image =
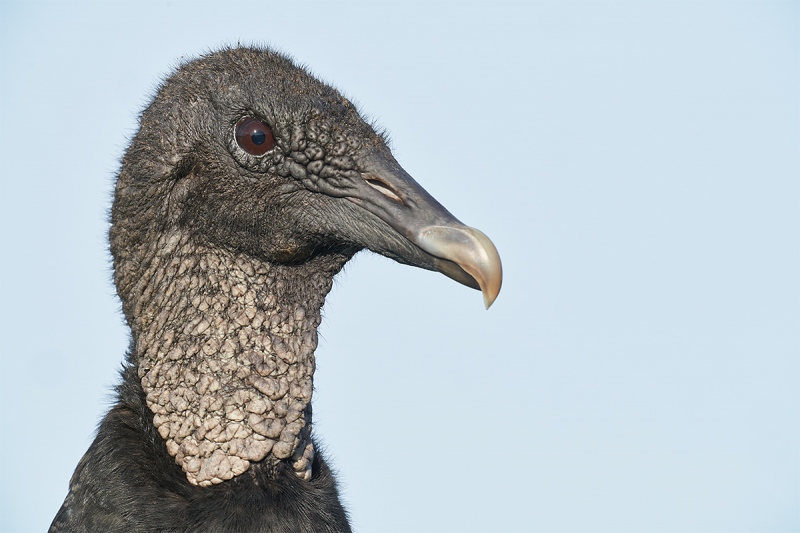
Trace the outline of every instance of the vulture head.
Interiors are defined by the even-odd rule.
[[[358,250],[368,249],[408,265],[440,272],[464,285],[481,290],[488,309],[501,287],[501,263],[495,247],[481,231],[462,224],[408,175],[395,160],[383,137],[370,126],[347,99],[281,54],[262,49],[239,48],[222,50],[181,66],[161,87],[151,105],[140,116],[140,127],[125,155],[116,186],[110,233],[116,285],[133,338],[129,361],[139,380],[154,425],[168,452],[193,486],[209,487],[237,477],[258,464],[268,469],[288,467],[299,480],[312,480],[315,451],[311,436],[311,399],[319,313],[336,274]]]

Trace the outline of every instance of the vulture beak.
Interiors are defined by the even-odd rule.
[[[416,265],[432,268],[465,285],[482,291],[486,310],[493,304],[501,288],[502,280],[502,265],[497,249],[488,237],[477,229],[464,225],[450,213],[426,191],[389,155],[374,153],[362,162],[364,185],[357,187],[358,192],[348,198],[381,219],[425,254],[426,263]],[[414,265],[414,259],[404,258]]]

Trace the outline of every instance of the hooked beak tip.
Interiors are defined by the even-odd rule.
[[[450,226],[431,226],[421,229],[414,240],[417,245],[429,254],[456,264],[476,282],[483,294],[485,307],[489,309],[496,299],[502,286],[502,264],[496,248],[490,239],[480,230],[459,224]],[[446,271],[442,272],[465,284],[474,287],[474,284],[452,275]]]

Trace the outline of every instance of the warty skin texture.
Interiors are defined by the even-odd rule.
[[[470,286],[482,288],[490,304],[500,287],[500,259],[487,237],[457,221],[397,165],[385,143],[338,92],[307,74],[285,57],[268,50],[239,48],[220,51],[183,65],[168,79],[140,118],[140,128],[123,159],[112,207],[110,237],[116,286],[132,336],[116,404],[101,423],[97,437],[75,471],[64,503],[49,531],[350,531],[332,474],[313,441],[311,401],[320,311],[335,276],[356,251],[366,248],[411,265],[438,270]],[[255,117],[270,126],[277,145],[262,156],[251,156],[236,143],[234,129],[242,117]],[[424,251],[417,243],[425,234]]]

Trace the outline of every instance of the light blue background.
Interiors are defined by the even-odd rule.
[[[391,133],[400,164],[458,217],[492,237],[505,263],[505,285],[494,307],[485,313],[479,294],[434,273],[408,268],[365,252],[340,276],[324,310],[314,402],[315,430],[326,445],[357,531],[751,532],[800,531],[800,10],[797,2],[404,2],[2,2],[0,10],[1,102],[0,410],[0,531],[44,531],[66,494],[69,478],[106,408],[128,342],[112,284],[106,240],[107,214],[115,171],[143,106],[175,61],[236,41],[273,43],[340,88]]]

